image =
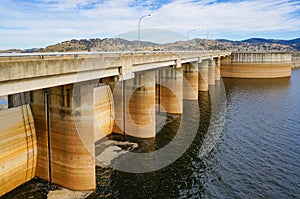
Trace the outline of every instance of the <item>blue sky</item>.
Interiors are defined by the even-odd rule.
[[[220,38],[238,40],[254,37],[260,37],[280,39],[291,39],[300,37],[300,0],[155,0],[139,0],[135,1],[131,0],[0,0],[0,49],[44,47],[48,45],[71,39],[92,38],[99,38],[114,37],[118,35],[129,35],[126,33],[136,31],[139,17],[146,14],[150,14],[153,16],[142,19],[142,28],[146,30],[155,29],[170,31],[183,36],[178,38],[183,39],[189,30],[194,29],[197,31],[190,32],[190,38],[207,38],[207,29],[209,33],[209,38],[213,39]],[[152,35],[159,37],[154,31]],[[134,38],[134,33],[130,38]]]

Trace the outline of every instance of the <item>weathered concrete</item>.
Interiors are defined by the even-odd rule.
[[[183,110],[183,77],[182,68],[172,68],[168,68],[160,69],[160,73],[159,79],[160,85],[158,85],[159,87],[159,104],[162,108],[162,111],[164,111],[168,113],[177,114],[181,114]]]
[[[113,85],[113,95],[115,102],[116,118],[114,127],[113,132],[142,138],[155,138],[155,71],[148,71],[143,73],[137,73],[134,79],[124,80]]]
[[[198,62],[192,62],[194,63],[184,64],[182,65],[183,69],[183,99],[190,100],[197,100],[198,98],[198,74],[199,76],[198,67]]]
[[[221,75],[220,71],[221,67],[221,58],[217,57],[219,58],[215,58],[215,65],[216,63],[215,68],[215,80],[218,81],[221,79]]]
[[[215,85],[215,77],[216,71],[215,73],[216,69],[216,66],[215,61],[216,60],[212,59],[209,61],[208,72],[208,85]]]
[[[291,54],[287,53],[277,52],[269,53],[234,53],[229,57],[222,59],[221,68],[221,73],[222,77],[245,78],[268,78],[289,77],[291,74]]]
[[[95,189],[95,175],[94,142],[112,132],[114,109],[110,106],[112,102],[110,87],[99,81],[89,81],[80,83],[75,85],[71,84],[63,86],[55,87],[45,90],[37,90],[26,93],[26,102],[31,104],[36,129],[38,150],[37,157],[37,169],[34,175],[47,180],[64,187],[75,190],[91,190]],[[19,106],[22,101],[18,100],[17,94],[9,97],[9,102],[10,106]]]
[[[113,95],[109,85],[104,85],[96,88],[94,88],[94,128],[94,142],[96,142],[106,136],[112,133],[115,119],[115,113]]]
[[[147,70],[176,65],[176,68],[180,68],[182,63],[187,63],[196,60],[200,57],[207,59],[213,57],[217,57],[230,55],[229,51],[205,52],[196,51],[186,52],[179,52],[155,52],[105,53],[58,53],[18,54],[0,54],[0,71],[6,71],[0,73],[0,96],[47,88],[79,82],[108,77],[121,75],[124,80],[130,79],[134,77],[134,73]]]
[[[35,128],[31,111],[29,105],[25,105],[5,110],[0,112],[0,162],[0,196],[1,196],[22,184],[27,182],[32,179],[35,175],[36,168],[37,162],[37,150],[36,135]]]
[[[199,63],[199,69],[198,86],[198,90],[201,91],[208,91],[208,61],[204,60],[203,61]]]
[[[40,163],[44,162],[47,164],[38,164],[37,176],[45,179],[64,187],[75,190],[88,190],[95,189],[94,136],[94,121],[93,90],[94,86],[98,82],[91,82],[82,86],[79,90],[81,98],[80,100],[76,99],[76,91],[73,84],[51,88],[45,92],[35,91],[39,93],[33,94],[32,105],[39,104],[42,109],[38,108],[34,109],[33,113],[35,120],[37,117],[36,123],[43,122],[38,126],[42,128],[37,130],[39,148],[43,153],[39,154]],[[44,99],[41,103],[38,99]],[[40,115],[43,119],[39,120]],[[73,91],[75,94],[73,98]]]

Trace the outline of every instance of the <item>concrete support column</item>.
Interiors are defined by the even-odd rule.
[[[94,140],[95,142],[112,133],[114,124],[115,114],[113,97],[112,92],[109,85],[103,85],[96,88],[94,88]]]
[[[213,59],[209,60],[208,75],[208,85],[215,85],[215,72],[216,74],[215,69],[215,61],[216,60]]]
[[[124,111],[125,109],[125,105],[124,100],[125,102],[125,95],[124,97],[125,92],[124,89],[125,91],[126,80],[122,80],[124,81],[114,82],[110,83],[110,85],[113,91],[114,106],[115,114],[115,119],[113,128],[113,132],[119,134],[125,134],[124,130],[125,128],[125,120],[124,122],[125,115]]]
[[[182,68],[178,68],[174,69],[169,67],[168,68],[164,68],[159,71],[160,76],[158,77],[159,79],[160,84],[158,89],[159,89],[159,98],[160,106],[163,108],[160,110],[173,114],[182,114],[183,108],[183,81]]]
[[[114,128],[115,133],[123,134],[141,138],[151,138],[155,137],[155,72],[150,70],[149,72],[139,73],[136,74],[134,79],[123,80],[123,81],[114,86],[114,90],[113,93],[115,101],[115,106],[116,118]]]
[[[220,71],[221,67],[220,69],[221,63],[221,59],[219,56],[217,59],[216,57],[215,64],[216,62],[215,73],[215,80],[217,80],[217,81],[221,79]]]
[[[208,61],[206,60],[204,60],[198,64],[199,69],[198,84],[198,90],[201,91],[208,91]]]
[[[9,192],[15,188],[29,181],[35,177],[37,161],[37,150],[36,135],[33,118],[30,107],[27,103],[26,105],[16,107],[5,110],[0,111],[0,161],[0,197],[5,194]]]
[[[197,65],[197,66],[192,65],[194,64],[189,63],[187,64],[185,64],[181,67],[183,67],[183,99],[190,100],[198,100],[198,63],[193,63]]]
[[[51,168],[52,182],[70,189],[77,190],[84,190],[95,189],[95,162],[94,158],[95,154],[94,143],[94,127],[93,108],[94,110],[93,101],[94,97],[92,84],[82,85],[80,91],[81,101],[78,105],[78,107],[73,107],[74,106],[72,97],[74,85],[66,85],[62,87],[55,87],[50,89],[50,129],[51,133],[50,137],[51,141]],[[76,108],[79,109],[77,113],[73,110]]]
[[[43,90],[37,90],[35,91],[31,91],[30,94],[30,99],[31,103],[30,104],[32,111],[35,125],[37,142],[37,163],[36,176],[45,180],[50,181],[49,159],[49,149],[48,140],[49,142],[48,125],[47,120],[48,114],[47,116],[46,108],[49,110],[50,106],[49,108],[46,107],[46,103],[47,99]]]
[[[96,188],[95,169],[95,161],[94,157],[95,153],[94,144],[95,140],[94,125],[94,100],[95,96],[94,89],[97,85],[98,81],[92,81],[79,85],[72,84],[68,85],[55,87],[45,90],[41,90],[33,91],[31,95],[31,103],[33,115],[35,122],[37,135],[38,155],[38,162],[36,175],[51,182],[73,190],[92,190]]]

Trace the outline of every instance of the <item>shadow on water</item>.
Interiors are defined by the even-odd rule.
[[[56,190],[60,189],[60,188],[54,185],[49,186],[51,185],[46,181],[38,178],[34,178],[34,179],[20,186],[14,190],[8,193],[1,197],[0,198],[3,199],[28,199],[32,198],[37,199],[46,199],[47,197],[48,192],[51,190]]]
[[[208,128],[210,121],[210,100],[208,92],[199,92],[199,101],[184,101],[184,110],[183,117],[188,114],[191,119],[192,117],[193,110],[200,110],[201,115],[197,134],[191,145],[183,155],[173,163],[166,167],[157,171],[138,174],[128,173],[108,168],[96,167],[97,184],[97,191],[93,197],[96,198],[179,198],[193,196],[201,197],[201,195],[204,191],[205,187],[200,177],[201,173],[206,170],[206,166],[198,156],[199,150]],[[179,117],[171,122],[167,123],[161,131],[157,135],[156,139],[152,142],[153,146],[149,146],[149,142],[143,145],[143,141],[135,138],[127,137],[126,140],[132,142],[139,142],[139,148],[135,151],[142,152],[157,150],[165,146],[171,141],[178,130],[182,118]],[[148,150],[142,149],[147,146]],[[112,140],[117,137],[111,137]],[[124,139],[120,137],[116,139]]]

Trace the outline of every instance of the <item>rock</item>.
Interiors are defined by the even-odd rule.
[[[92,191],[73,191],[66,189],[62,188],[64,189],[59,190],[49,191],[48,195],[47,196],[48,199],[58,199],[56,198],[63,199],[86,199],[91,193],[92,195]]]

